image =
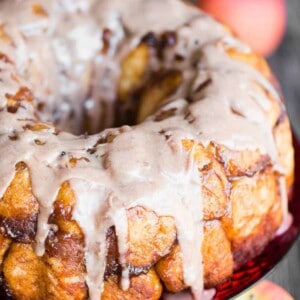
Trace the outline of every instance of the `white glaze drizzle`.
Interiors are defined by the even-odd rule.
[[[77,200],[73,216],[85,233],[87,276],[90,300],[98,299],[103,289],[103,278],[106,261],[106,232],[109,227],[115,226],[119,244],[120,259],[123,269],[123,287],[128,289],[128,271],[125,258],[127,250],[127,230],[126,209],[139,205],[154,211],[160,216],[168,215],[173,217],[176,223],[178,240],[182,253],[185,283],[192,288],[195,299],[201,299],[203,288],[203,272],[201,248],[203,236],[203,204],[201,200],[201,176],[193,159],[193,150],[188,153],[183,149],[182,140],[187,139],[207,145],[212,141],[236,150],[258,150],[263,154],[268,154],[279,170],[278,157],[271,128],[266,115],[269,108],[269,99],[253,82],[259,83],[275,97],[280,99],[272,86],[264,77],[252,68],[228,57],[219,43],[230,43],[234,47],[248,51],[247,47],[237,41],[220,25],[194,8],[188,6],[177,0],[126,0],[90,0],[74,2],[65,0],[43,1],[42,6],[48,16],[35,16],[31,6],[37,2],[29,0],[23,1],[11,0],[1,2],[0,19],[14,44],[0,43],[1,52],[7,55],[14,65],[0,61],[1,73],[0,105],[3,110],[0,114],[0,149],[2,157],[0,169],[0,194],[4,193],[15,173],[15,165],[22,160],[30,169],[33,191],[40,204],[36,249],[38,255],[43,255],[45,242],[49,229],[48,218],[52,211],[52,206],[61,184],[68,180],[75,192]],[[55,134],[52,129],[41,132],[33,132],[23,127],[37,122],[34,108],[30,103],[23,103],[16,114],[6,112],[6,94],[15,94],[22,85],[34,89],[37,101],[47,101],[46,111],[38,117],[51,121],[54,110],[60,117],[60,127],[78,132],[82,123],[82,111],[85,99],[89,98],[89,115],[95,119],[100,116],[103,102],[108,103],[109,117],[101,125],[110,126],[113,119],[111,114],[116,96],[116,88],[120,74],[119,65],[125,54],[149,31],[161,33],[167,30],[176,30],[178,43],[165,53],[164,60],[156,67],[174,68],[182,70],[185,80],[178,93],[163,104],[160,110],[165,110],[172,106],[177,108],[175,116],[161,122],[155,122],[154,117],[139,125],[132,127],[127,126],[86,137],[63,133]],[[109,28],[113,34],[113,42],[107,54],[101,53],[102,43],[101,38],[104,28]],[[112,143],[97,145],[97,141],[111,131],[117,136]],[[212,81],[206,89],[196,93],[197,86],[208,78]],[[69,158],[83,158],[74,168],[69,165]],[[174,52],[185,58],[183,62],[174,62]],[[13,22],[8,19],[12,12],[16,13]],[[71,107],[76,117],[70,121]],[[16,74],[18,81],[12,79],[10,74]],[[44,145],[36,145],[36,140],[43,141]],[[95,122],[95,129],[99,128],[100,120]],[[9,139],[12,134],[17,136],[17,140]],[[193,122],[185,120],[188,113]],[[232,109],[239,112],[242,116],[234,114]],[[90,153],[88,149],[95,149],[95,153]],[[185,101],[188,96],[192,103]]]

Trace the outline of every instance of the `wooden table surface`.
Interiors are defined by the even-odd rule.
[[[287,0],[288,4],[288,22],[289,20],[288,29],[285,38],[281,46],[278,50],[269,60],[282,86],[287,104],[288,112],[290,116],[294,129],[300,140],[300,0]],[[289,254],[269,278],[271,280],[279,284],[287,290],[298,300],[300,300],[300,239],[298,241]]]

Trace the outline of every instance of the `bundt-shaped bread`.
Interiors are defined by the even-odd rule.
[[[235,268],[261,253],[287,216],[288,194],[292,188],[294,163],[290,125],[277,84],[265,60],[236,39],[228,29],[195,8],[177,0],[43,0],[5,0],[0,2],[0,229],[0,251],[1,283],[7,294],[15,299],[45,299],[49,300],[80,299],[159,299],[164,291],[176,293],[189,289],[196,299],[201,299],[204,288],[212,288],[230,278]]]

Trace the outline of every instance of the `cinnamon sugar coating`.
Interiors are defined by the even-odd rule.
[[[132,0],[24,1],[9,0],[0,2],[0,249],[1,283],[7,294],[19,299],[159,299],[164,290],[176,293],[189,288],[196,299],[201,299],[203,289],[214,287],[230,278],[234,269],[262,252],[288,214],[288,193],[292,190],[294,162],[290,124],[274,77],[265,60],[235,38],[225,27],[195,8],[177,0]]]

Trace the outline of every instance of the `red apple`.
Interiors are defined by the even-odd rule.
[[[277,285],[269,281],[264,280],[259,283],[253,288],[248,291],[244,294],[236,299],[237,300],[250,300],[248,299],[255,300],[294,300],[292,296],[289,294],[283,289]]]
[[[266,56],[271,54],[279,45],[285,32],[287,17],[287,13],[285,0],[198,0],[199,2],[200,8],[217,18],[217,19],[230,26],[237,35],[257,52]]]

